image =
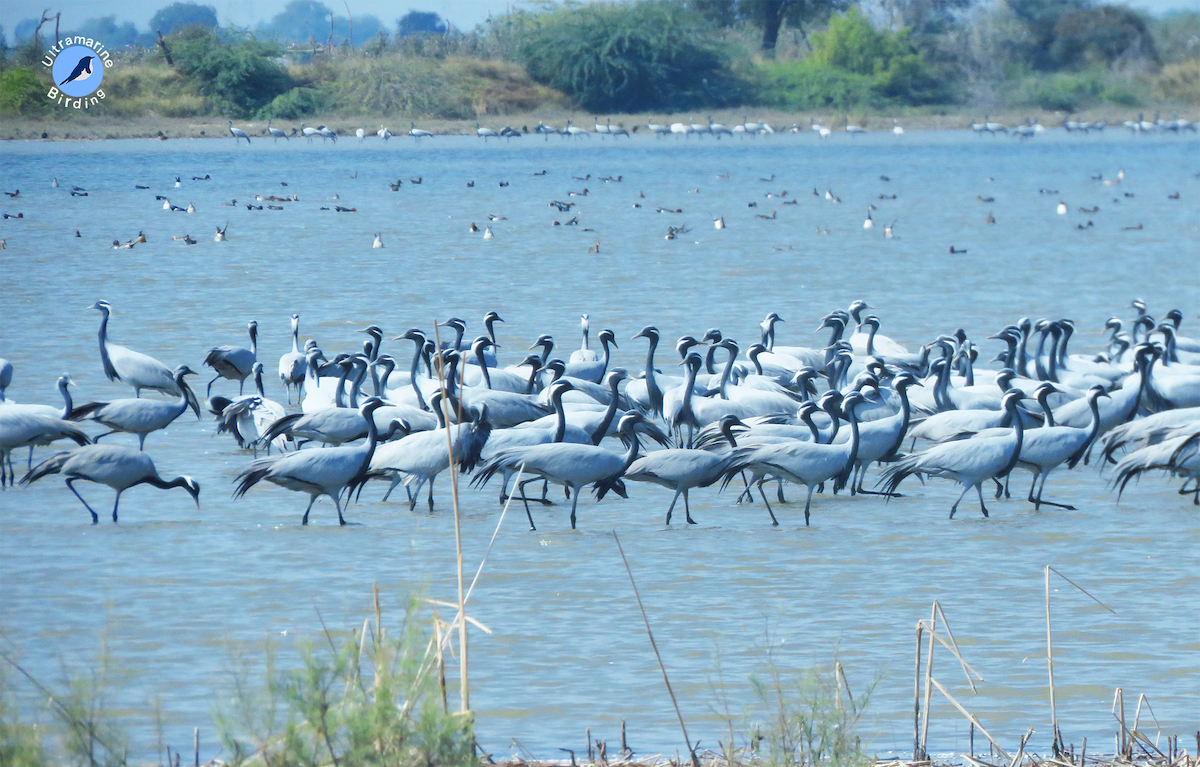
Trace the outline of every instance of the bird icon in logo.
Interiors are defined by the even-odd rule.
[[[83,56],[72,70],[69,76],[60,83],[60,86],[77,81],[87,80],[93,73],[93,67],[92,63],[95,58],[94,56]]]

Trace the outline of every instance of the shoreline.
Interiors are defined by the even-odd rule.
[[[886,113],[786,112],[781,110],[741,108],[711,112],[714,121],[728,126],[762,120],[780,134],[797,125],[802,133],[809,133],[811,120],[841,134],[848,121],[873,133],[890,133],[896,119],[905,132],[914,131],[969,129],[973,123],[988,120],[1012,127],[1032,120],[1048,130],[1060,128],[1067,114],[1044,110],[1008,110],[997,112],[961,108],[940,111],[904,109]],[[146,117],[130,119],[71,112],[66,119],[0,118],[0,141],[92,141],[138,139],[161,140],[193,138],[230,139],[227,118],[213,117],[190,118]],[[475,135],[475,120],[421,119],[409,116],[355,115],[351,116],[328,115],[278,123],[290,133],[294,127],[328,125],[342,138],[354,138],[357,127],[367,131],[367,138],[375,138],[376,126],[387,125],[395,138],[408,138],[403,122],[415,122],[418,127],[440,135]],[[593,114],[552,108],[546,111],[482,116],[477,122],[498,131],[507,125],[532,135],[539,121],[561,128],[572,118],[577,126],[593,132]],[[634,136],[649,134],[648,123],[706,122],[708,113],[643,113],[614,116],[611,124],[628,129]],[[1088,110],[1070,115],[1075,121],[1107,122],[1106,130],[1125,131],[1122,121],[1137,118],[1137,112],[1110,108]],[[233,124],[254,138],[266,138],[266,120],[235,120]],[[1149,118],[1157,111],[1169,116],[1180,109],[1175,104],[1160,104],[1142,111]]]

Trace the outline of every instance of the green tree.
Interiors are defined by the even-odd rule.
[[[412,10],[397,21],[397,34],[401,37],[406,37],[415,34],[444,34],[447,30],[447,24],[437,13]]]
[[[282,49],[278,44],[246,38],[229,43],[223,42],[215,31],[197,25],[181,30],[173,39],[172,48],[177,70],[191,80],[200,94],[206,97],[220,113],[236,117],[249,116],[295,85],[288,73],[271,59],[282,55]]]
[[[177,2],[158,10],[150,21],[150,29],[166,35],[188,26],[197,25],[213,29],[218,26],[215,7],[188,2]]]
[[[762,51],[773,52],[777,44],[779,32],[785,22],[795,27],[807,37],[805,25],[824,21],[832,14],[850,7],[850,0],[695,0],[695,8],[719,26],[729,27],[743,20],[763,29]]]
[[[730,103],[740,99],[740,85],[728,68],[729,54],[709,36],[710,25],[696,12],[670,0],[649,0],[633,3],[590,4],[553,10],[537,17],[523,35],[517,54],[533,79],[567,94],[589,109],[601,112],[625,112]]]
[[[86,19],[74,33],[101,41],[110,48],[117,48],[135,44],[139,36],[136,28],[133,23],[129,22],[118,24],[115,15]]]
[[[1150,32],[1142,18],[1128,7],[1102,5],[1094,8],[1081,8],[1066,12],[1057,21],[1053,30],[1054,39],[1048,52],[1055,68],[1077,68],[1097,64],[1108,66],[1122,56],[1158,64],[1159,60]]]

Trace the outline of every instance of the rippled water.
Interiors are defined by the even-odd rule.
[[[887,334],[911,346],[962,326],[990,354],[1000,347],[982,338],[1022,315],[1075,318],[1074,352],[1099,347],[1102,322],[1140,295],[1157,316],[1178,305],[1193,337],[1200,296],[1199,142],[1193,137],[1047,134],[1030,143],[933,132],[818,139],[807,135],[733,142],[521,140],[485,146],[469,138],[320,145],[191,141],[4,145],[0,187],[22,191],[0,209],[26,218],[2,222],[0,353],[17,367],[11,399],[54,403],[56,375],[70,371],[79,401],[128,396],[128,389],[104,380],[94,337],[100,316],[84,308],[100,297],[116,307],[109,331],[117,342],[198,371],[210,345],[245,342],[244,323],[257,318],[268,376],[289,343],[289,314],[328,352],[360,348],[359,327],[377,322],[390,336],[455,314],[477,323],[488,309],[500,312],[501,359],[513,363],[541,332],[574,347],[579,313],[618,333],[618,365],[640,368],[645,342],[626,340],[650,323],[667,339],[716,327],[747,345],[767,311],[780,312],[779,344],[818,345],[817,318],[860,297],[876,306]],[[1067,740],[1110,743],[1112,688],[1146,694],[1165,732],[1189,733],[1198,725],[1200,522],[1195,508],[1159,478],[1146,478],[1119,504],[1093,466],[1051,477],[1046,495],[1080,508],[1037,512],[1022,501],[995,502],[987,520],[969,503],[952,522],[945,514],[957,491],[947,482],[907,483],[901,500],[817,496],[808,529],[798,505],[783,505],[774,530],[761,506],[734,506],[732,494],[694,493],[696,527],[662,525],[668,491],[635,484],[629,500],[581,504],[579,529],[571,532],[562,506],[540,512],[538,533],[507,518],[475,595],[472,614],[496,633],[471,635],[471,684],[482,744],[503,755],[514,737],[542,758],[583,746],[584,727],[615,742],[623,717],[639,753],[674,752],[681,739],[610,532],[620,531],[691,732],[710,748],[725,735],[713,710],[716,655],[735,711],[754,710],[747,675],[762,668],[767,633],[778,645],[773,657],[789,674],[841,658],[857,688],[882,675],[862,731],[871,750],[903,752],[911,742],[913,628],[937,598],[982,682],[973,696],[944,654],[934,672],[1005,745],[1036,725],[1035,748],[1048,747],[1042,567],[1051,563],[1117,610],[1114,616],[1061,582],[1054,583],[1056,700]],[[298,526],[305,498],[268,485],[232,502],[232,479],[250,457],[188,415],[146,442],[163,475],[192,474],[204,487],[199,512],[182,491],[133,490],[124,499],[121,525],[91,525],[79,504],[56,479],[0,494],[0,626],[31,671],[54,680],[60,663],[90,658],[105,627],[116,659],[132,674],[118,702],[135,711],[162,697],[168,743],[186,743],[197,724],[212,747],[211,710],[228,680],[229,647],[271,636],[286,644],[320,638],[315,605],[331,627],[350,628],[369,612],[372,581],[394,606],[407,593],[454,598],[453,523],[444,479],[433,515],[378,501],[384,487],[370,487],[339,529],[329,503],[318,503],[308,528]],[[501,511],[491,489],[463,491],[464,547],[469,571],[480,559]],[[935,701],[931,751],[966,750],[967,724],[945,701]],[[219,206],[257,194],[300,195],[281,212]],[[154,733],[143,717],[131,722],[136,743],[148,757]],[[107,246],[142,229],[150,242],[129,251]],[[154,193],[199,210],[193,215],[163,211]],[[494,241],[466,230],[496,213]],[[1127,179],[1112,189],[1089,179],[1121,168]],[[103,510],[112,493],[94,486],[83,491]],[[873,232],[861,228],[868,203],[878,204]],[[546,206],[551,198],[579,203],[568,215]],[[211,231],[229,221],[229,241],[214,244]],[[674,242],[662,239],[668,226],[692,228]],[[192,248],[169,238],[186,232],[200,239]],[[895,219],[898,239],[884,240],[881,227]],[[317,209],[335,204],[358,208],[346,215]],[[796,206],[763,196],[786,189]],[[407,360],[407,341],[385,347]],[[89,197],[68,197],[71,184],[89,189]],[[552,227],[577,213],[578,227]]]

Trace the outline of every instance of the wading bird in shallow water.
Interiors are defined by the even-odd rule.
[[[98,516],[73,485],[80,480],[106,485],[117,491],[112,514],[113,523],[117,522],[120,497],[125,490],[140,484],[147,484],[163,489],[182,487],[191,495],[199,508],[200,485],[189,476],[180,476],[168,481],[160,477],[150,457],[142,452],[121,445],[88,445],[54,455],[42,462],[22,479],[22,484],[28,484],[50,474],[60,474],[66,477],[66,484],[91,514],[93,524],[98,524]]]
[[[250,138],[242,129],[234,128],[231,119],[229,122],[229,131],[235,138],[235,144],[241,139],[245,139],[249,146],[250,142]]]

